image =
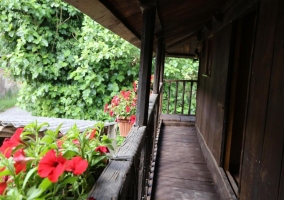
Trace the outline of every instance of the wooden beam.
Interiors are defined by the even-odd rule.
[[[139,75],[138,90],[137,110],[136,113],[136,126],[143,126],[147,124],[148,114],[149,97],[150,89],[150,80],[151,72],[152,58],[153,48],[154,34],[156,10],[155,8],[150,8],[152,9],[145,9],[143,12],[143,23],[141,39],[140,65]]]
[[[195,54],[188,54],[174,53],[167,53],[166,56],[169,57],[181,58],[185,58],[198,59],[197,55]]]
[[[159,37],[161,38],[158,38],[156,54],[156,62],[154,75],[154,79],[153,94],[158,94],[159,91],[160,79],[161,74],[160,74],[162,59],[163,43],[163,38]]]

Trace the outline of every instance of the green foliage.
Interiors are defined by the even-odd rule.
[[[197,80],[198,74],[198,72],[199,62],[192,59],[178,58],[166,58],[165,63],[164,79],[173,80]]]
[[[11,90],[9,90],[5,95],[0,97],[0,112],[2,112],[9,108],[13,107],[17,103],[17,99],[18,91],[14,92]]]
[[[2,0],[0,3],[0,42],[3,46],[0,54],[2,57],[0,64],[8,69],[14,77],[22,80],[23,86],[19,94],[18,102],[20,107],[30,111],[35,115],[74,118],[103,120],[109,117],[103,111],[103,105],[111,99],[122,87],[126,87],[134,81],[138,73],[138,64],[139,50],[101,26],[69,5],[58,0],[26,1],[20,1]]]
[[[189,59],[166,58],[165,65],[164,79],[171,80],[197,80],[199,63],[200,62]],[[181,114],[188,114],[190,109],[190,114],[195,114],[196,106],[196,98],[197,84],[193,84],[192,88],[191,88],[190,83],[185,84],[184,107],[182,111],[182,101],[183,85],[180,81],[178,84],[178,92],[176,108],[176,113]],[[165,83],[164,86],[162,113],[169,113],[174,114],[175,101],[176,87],[176,83]],[[190,100],[190,93],[191,89],[192,89],[192,95]],[[168,105],[168,100],[169,102],[169,108]],[[170,94],[169,92],[170,89]]]

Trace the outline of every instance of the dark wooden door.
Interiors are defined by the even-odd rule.
[[[255,25],[255,12],[253,12],[234,22],[232,42],[231,50],[232,54],[231,61],[228,73],[229,78],[228,85],[229,83],[228,92],[228,106],[226,111],[227,113],[225,153],[224,164],[224,169],[233,188],[237,195],[240,181],[239,182],[241,170],[241,161],[243,145],[244,130],[247,106],[248,91],[250,74],[251,59],[252,55]]]

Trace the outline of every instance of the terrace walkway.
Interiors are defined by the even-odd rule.
[[[158,145],[158,149],[156,163],[152,199],[158,200],[188,199],[193,200],[219,200],[220,198],[214,185],[212,177],[208,169],[198,141],[194,124],[195,117],[191,116],[167,115],[162,115],[161,118],[163,120],[164,124],[161,129]]]

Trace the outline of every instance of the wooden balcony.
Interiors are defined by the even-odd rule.
[[[216,199],[217,200],[221,199],[218,194],[214,182],[203,155],[201,149],[197,136],[195,125],[194,116],[181,116],[179,121],[177,115],[162,115],[161,117],[162,125],[159,138],[157,156],[155,167],[155,173],[151,198],[155,200],[190,199],[203,200],[208,199],[212,200]]]
[[[195,115],[173,114],[159,114],[162,107],[159,103],[162,103],[162,86],[159,94],[152,94],[150,97],[148,121],[147,126],[138,127],[133,127],[125,141],[117,153],[112,159],[94,186],[89,196],[99,200],[104,199],[153,199],[157,200],[178,199],[196,199],[200,200],[211,199],[220,199],[215,186],[210,172],[207,167],[196,133],[195,126]],[[184,97],[185,91],[177,92]],[[190,101],[183,101],[183,107],[186,102],[192,102],[191,98]],[[170,94],[163,94],[168,98]],[[179,95],[175,95],[176,100]],[[193,95],[189,94],[190,98]]]

